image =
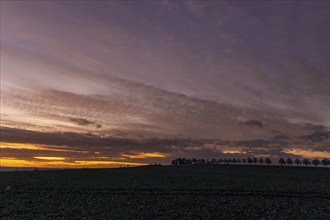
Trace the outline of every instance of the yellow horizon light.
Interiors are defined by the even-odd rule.
[[[79,160],[74,162],[78,163],[77,166],[81,166],[92,165],[92,166],[97,165],[127,165],[138,166],[149,165],[146,163],[128,162],[112,161],[89,161]]]
[[[282,152],[291,154],[308,158],[329,158],[330,156],[330,152],[324,151],[315,151],[303,149],[296,148],[292,148],[292,149],[287,148],[282,151]]]
[[[44,147],[32,144],[13,143],[1,142],[0,143],[0,148],[3,149],[7,148],[12,149],[20,149],[37,150],[49,150],[49,149]]]
[[[222,153],[227,154],[244,154],[247,152],[236,150],[221,150]]]
[[[131,159],[135,159],[152,158],[164,158],[170,155],[160,153],[158,152],[148,153],[140,152],[142,153],[134,154],[121,154],[122,157],[126,157]]]
[[[83,160],[74,161],[70,162],[62,160],[47,160],[40,161],[30,160],[18,159],[10,157],[3,157],[0,161],[1,166],[8,167],[21,167],[44,168],[85,168],[83,167],[90,168],[110,168],[119,167],[123,165],[136,166],[140,166],[149,165],[146,163],[127,162],[113,161],[109,161]]]
[[[87,151],[83,151],[64,149],[59,149],[58,146],[50,146],[53,148],[49,148],[41,145],[36,144],[20,143],[16,143],[0,142],[0,149],[4,149],[8,148],[9,149],[18,149],[35,150],[53,151],[56,152],[69,152],[86,153],[90,153]],[[55,148],[56,147],[58,148]]]
[[[47,160],[64,160],[67,158],[63,157],[55,157],[41,156],[37,156],[33,157],[36,159]]]

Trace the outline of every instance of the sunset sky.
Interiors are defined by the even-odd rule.
[[[109,167],[155,163],[167,164],[176,157],[201,158],[288,157],[330,158],[330,134],[329,17],[330,1],[96,1],[1,1],[1,166],[22,167]]]

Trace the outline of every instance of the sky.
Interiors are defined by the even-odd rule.
[[[108,167],[145,165],[151,163],[169,164],[172,159],[179,157],[212,159],[217,158],[271,157],[276,160],[280,157],[330,158],[330,127],[329,22],[330,3],[325,1],[9,1],[3,0],[1,7],[1,166],[22,167]]]

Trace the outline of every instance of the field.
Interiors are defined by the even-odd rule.
[[[178,166],[155,166],[128,168],[106,169],[55,170],[49,171],[14,172],[0,172],[0,184],[1,188],[0,203],[0,219],[7,219],[330,219],[330,169],[322,168],[302,167],[221,165],[182,165]]]

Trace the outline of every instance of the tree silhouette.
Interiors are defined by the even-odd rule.
[[[175,160],[172,160],[171,164],[174,165],[178,165],[179,163],[178,164],[178,159],[173,159]]]
[[[254,158],[248,157],[247,159],[243,158],[241,161],[241,159],[233,158],[218,159],[218,160],[214,158],[212,159],[199,159],[193,158],[191,159],[182,157],[174,159],[171,162],[172,165],[191,164],[228,164],[245,163],[252,164],[252,163],[256,164],[259,162],[260,165],[264,164],[264,163],[268,165],[272,164],[272,162],[270,158],[266,157],[265,159],[261,157],[262,158],[252,157]],[[293,165],[294,162],[298,167],[300,164],[304,164],[306,166],[313,164],[314,166],[318,166],[321,164],[325,167],[326,167],[330,164],[330,160],[326,158],[325,158],[321,160],[317,159],[313,159],[311,162],[309,159],[305,158],[301,160],[297,157],[294,161],[290,158],[285,159],[281,158],[280,158],[278,162],[281,166],[286,165],[284,164]]]
[[[186,158],[179,158],[179,164],[186,164]]]
[[[285,160],[282,158],[279,159],[279,163],[282,167],[285,163],[286,164]]]
[[[298,167],[301,163],[302,163],[300,159],[298,158],[296,158],[294,162]]]
[[[305,158],[306,159],[303,159],[302,163],[306,166],[307,166],[311,164],[309,159]]]
[[[318,166],[320,163],[320,161],[318,159],[314,159],[313,161],[312,159],[312,163],[314,166]]]
[[[324,160],[323,158],[321,162],[324,167],[327,167],[330,163],[330,161],[329,160],[325,158]]]

